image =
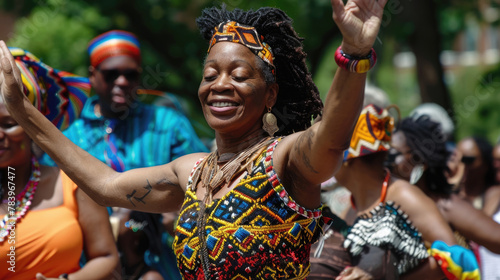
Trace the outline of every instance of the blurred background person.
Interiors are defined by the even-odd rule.
[[[487,215],[492,216],[496,214],[500,211],[500,139],[494,147],[492,152],[493,160],[493,167],[495,176],[494,183],[495,185],[487,190],[485,196],[486,200],[485,201],[485,205],[483,206],[483,210]]]
[[[399,277],[435,279],[442,279],[444,275],[434,258],[426,252],[438,239],[450,245],[456,244],[452,231],[443,219],[434,203],[417,188],[406,181],[394,178],[384,166],[394,126],[394,120],[387,110],[369,104],[362,111],[344,158],[344,163],[334,177],[351,191],[351,203],[357,217],[354,221],[346,220],[352,225],[348,230],[343,244],[350,254],[352,265],[359,267],[376,279],[399,279]],[[464,268],[464,271],[477,271],[477,264],[472,258],[472,267]],[[463,249],[464,254],[474,257],[471,252]],[[468,262],[459,264],[467,266]],[[344,229],[336,229],[342,233]],[[447,270],[443,267],[445,274]]]
[[[460,245],[470,249],[470,240],[500,254],[500,225],[482,211],[473,207],[471,203],[463,199],[448,181],[445,174],[448,170],[448,159],[450,154],[446,145],[446,136],[442,134],[442,130],[440,124],[431,120],[427,115],[420,115],[416,117],[409,117],[402,120],[398,125],[391,142],[392,149],[390,153],[393,160],[392,170],[394,174],[406,180],[411,180],[413,174],[413,184],[420,188],[424,193],[434,201],[443,217],[454,231],[456,238]],[[416,168],[421,168],[417,176],[413,170]]]
[[[31,139],[9,114],[2,100],[0,104],[0,173],[1,177],[0,238],[0,259],[3,268],[0,272],[0,279],[36,279],[56,278],[71,279],[120,279],[120,275],[112,273],[118,265],[118,256],[106,210],[91,199],[82,191],[62,172],[58,168],[40,165]],[[11,51],[22,74],[24,92],[38,109],[57,126],[62,129],[77,117],[81,109],[80,103],[85,100],[90,89],[89,80],[64,72],[55,70],[44,64],[32,54],[13,47]],[[14,273],[6,268],[10,259],[12,245],[15,249]],[[82,268],[79,264],[83,249],[87,261]],[[15,221],[15,225],[11,228],[11,221]],[[10,186],[15,186],[13,191]]]
[[[463,177],[460,183],[460,195],[465,199],[473,204],[476,209],[483,209],[484,205],[488,204],[487,199],[489,198],[485,196],[487,190],[495,184],[495,172],[494,174],[492,155],[493,149],[491,144],[484,138],[477,136],[474,136],[461,139],[457,145],[457,151],[461,160],[464,165],[464,172]]]
[[[493,220],[500,224],[500,141],[497,142],[493,149],[493,165],[495,172],[495,186],[489,188],[486,192],[485,196],[486,200],[483,209],[485,213],[493,218]],[[479,246],[479,254],[481,262],[481,272],[485,280],[500,280],[500,254],[492,252],[493,251],[483,246]]]

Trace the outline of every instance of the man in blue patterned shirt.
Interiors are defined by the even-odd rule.
[[[138,40],[134,35],[125,31],[113,30],[100,35],[91,41],[88,48],[91,64],[89,68],[90,75],[89,79],[96,94],[87,101],[80,117],[63,133],[80,147],[118,171],[165,164],[183,155],[196,152],[207,152],[207,148],[199,139],[188,119],[178,110],[165,106],[157,106],[145,104],[138,101],[136,92],[139,87],[141,69],[140,65],[141,59]],[[51,160],[46,156],[42,162],[50,164]]]

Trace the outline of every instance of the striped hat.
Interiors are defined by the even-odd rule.
[[[141,60],[140,45],[136,36],[132,33],[120,30],[111,30],[96,37],[88,44],[88,52],[92,66],[96,67],[109,57],[118,56],[130,56],[140,64]]]
[[[348,150],[345,151],[344,160],[346,160],[382,151],[387,151],[390,147],[390,143],[394,126],[394,119],[386,109],[382,109],[372,104],[368,104],[361,112],[352,136]]]
[[[41,112],[55,125],[62,130],[66,128],[79,116],[90,93],[91,87],[88,78],[77,76],[71,73],[57,70],[43,63],[35,56],[29,52],[19,48],[9,48],[21,73],[24,92],[34,106]]]

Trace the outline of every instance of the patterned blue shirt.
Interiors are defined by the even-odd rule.
[[[177,158],[190,153],[208,151],[207,147],[200,141],[189,121],[181,112],[169,107],[159,106],[136,103],[125,119],[106,119],[101,116],[95,116],[94,107],[98,101],[98,96],[92,96],[86,103],[80,117],[68,129],[63,132],[72,142],[107,164],[105,154],[107,144],[105,137],[110,133],[114,133],[116,154],[124,164],[124,170],[165,164]],[[56,165],[49,156],[44,155],[39,163],[47,165]],[[114,122],[114,128],[109,127]]]

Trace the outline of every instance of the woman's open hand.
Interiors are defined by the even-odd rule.
[[[6,102],[7,107],[9,107],[9,104],[14,104],[21,101],[24,98],[22,82],[20,71],[10,51],[4,41],[0,40],[0,91],[3,98]]]
[[[358,56],[365,56],[369,54],[370,50],[373,45],[378,33],[382,19],[383,9],[388,0],[348,0],[345,6],[342,0],[331,0],[333,11],[333,18],[340,30],[343,36],[342,50],[349,55]]]

